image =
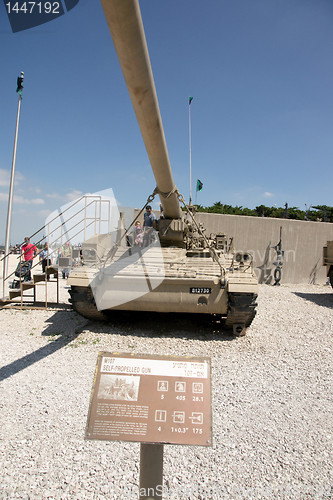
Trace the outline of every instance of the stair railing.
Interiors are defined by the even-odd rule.
[[[47,234],[41,237],[36,244],[37,246],[47,241],[49,250],[48,257],[58,251],[63,244],[63,235],[69,235],[70,231],[76,228],[83,223],[84,227],[71,236],[66,238],[66,241],[69,241],[83,232],[83,241],[86,241],[87,229],[94,226],[94,234],[97,234],[97,228],[100,233],[102,222],[107,222],[108,232],[110,232],[110,226],[111,222],[110,217],[110,200],[104,199],[99,195],[84,195],[77,200],[54,217],[46,224],[33,233],[29,238],[30,240],[40,233],[46,230]],[[10,251],[0,259],[0,263],[3,262],[3,274],[2,278],[3,284],[3,297],[5,300],[5,289],[6,283],[15,273],[17,268],[9,274],[7,272],[7,260],[12,251]],[[72,215],[50,230],[51,224],[65,216],[63,215],[82,201],[84,199],[84,207],[78,210]],[[82,214],[82,218],[73,224],[70,229],[65,228],[70,220]],[[107,203],[107,218],[102,218],[102,205]],[[94,217],[88,216],[88,208],[93,206],[95,204],[95,213]],[[59,229],[62,234],[53,240],[51,240],[50,234],[56,233]],[[17,259],[19,260],[21,269],[22,263],[22,254],[21,247],[24,243],[19,244],[20,254]],[[56,243],[60,238],[60,245],[50,252],[50,250]],[[31,267],[30,272],[40,263],[38,262]],[[20,274],[19,278],[21,290],[22,279]],[[38,257],[41,252],[41,250],[34,256]],[[63,232],[64,226],[66,231]]]

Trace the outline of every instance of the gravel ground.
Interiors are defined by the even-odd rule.
[[[213,421],[213,446],[209,448],[164,445],[164,499],[331,499],[333,494],[332,449],[333,432],[332,411],[332,346],[333,292],[328,286],[300,285],[273,287],[261,285],[257,315],[245,338],[234,338],[198,324],[195,319],[163,316],[161,320],[137,317],[105,324],[89,322],[70,310],[21,310],[5,309],[0,312],[1,363],[0,374],[0,456],[1,472],[0,499],[137,499],[139,489],[139,443],[84,441],[84,432],[98,351],[111,351],[201,356],[210,356],[212,361]]]

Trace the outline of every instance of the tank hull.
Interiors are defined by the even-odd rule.
[[[155,248],[143,253],[133,255],[132,250],[119,250],[115,262],[101,270],[86,266],[73,270],[68,280],[70,286],[73,306],[75,309],[75,302],[84,302],[86,292],[91,304],[93,298],[96,310],[102,313],[113,310],[128,311],[150,311],[165,313],[186,313],[218,315],[229,319],[230,326],[242,324],[244,328],[250,324],[255,315],[254,308],[258,290],[257,281],[250,267],[246,269],[231,268],[233,259],[221,257],[227,270],[222,282],[219,266],[207,257],[188,257],[186,250],[175,248]],[[232,311],[231,304],[236,302],[236,312]],[[78,312],[82,313],[81,306]]]

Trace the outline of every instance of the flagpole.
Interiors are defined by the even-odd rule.
[[[5,255],[3,263],[3,296],[5,296],[5,280],[7,276],[8,268],[8,259],[10,239],[11,220],[12,210],[12,203],[14,187],[15,170],[17,145],[18,134],[20,113],[22,94],[24,73],[21,71],[21,75],[18,79],[18,84],[16,92],[18,93],[18,103],[15,132],[13,152],[11,171],[10,184],[8,203],[7,218],[6,230],[5,245]]]
[[[190,112],[191,102],[192,98],[190,96],[189,101],[189,184],[190,182],[189,189],[189,204],[190,206],[192,201],[191,196],[191,116]]]

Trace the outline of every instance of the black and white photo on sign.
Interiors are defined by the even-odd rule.
[[[138,396],[140,381],[140,376],[117,375],[109,374],[102,374],[101,376],[98,393],[98,399],[118,400],[127,401],[138,401]]]

